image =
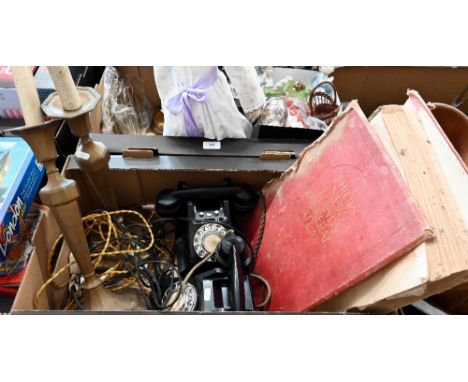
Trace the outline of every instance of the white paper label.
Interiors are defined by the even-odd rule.
[[[207,288],[205,289],[204,290],[204,299],[205,301],[209,301],[211,297],[211,288]]]
[[[220,150],[221,148],[221,142],[217,141],[204,141],[203,144],[203,149],[206,150]]]

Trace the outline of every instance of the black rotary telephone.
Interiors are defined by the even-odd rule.
[[[172,217],[178,219],[174,252],[179,271],[183,277],[189,273],[193,267],[207,257],[209,257],[190,277],[189,282],[196,292],[197,297],[196,310],[207,311],[233,311],[254,310],[248,274],[252,260],[252,251],[250,245],[243,237],[240,231],[242,218],[255,209],[259,197],[257,191],[249,186],[243,185],[235,186],[227,179],[222,186],[212,187],[189,188],[185,183],[179,183],[178,190],[163,190],[157,197],[157,210],[160,217]]]

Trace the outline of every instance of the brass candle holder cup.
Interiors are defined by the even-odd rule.
[[[63,105],[59,93],[55,92],[49,95],[42,105],[42,109],[47,116],[54,118],[66,119],[71,129],[72,134],[81,139],[75,154],[75,158],[80,168],[88,177],[95,192],[104,209],[109,211],[113,211],[118,209],[116,197],[110,181],[109,170],[109,164],[110,156],[107,147],[101,143],[93,141],[90,136],[91,124],[89,113],[96,108],[100,98],[99,94],[96,90],[86,87],[77,87],[76,90],[81,103],[80,107],[74,110],[66,110]]]

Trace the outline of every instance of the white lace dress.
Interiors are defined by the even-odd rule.
[[[178,67],[174,66],[154,67],[155,81],[161,101],[164,118],[164,135],[171,136],[203,136],[210,139],[239,138],[250,137],[252,128],[251,122],[238,111],[225,75],[215,67],[189,66]],[[242,107],[245,113],[250,113],[262,107],[265,102],[265,97],[262,90],[254,67],[236,66],[238,67],[224,67],[238,96]]]

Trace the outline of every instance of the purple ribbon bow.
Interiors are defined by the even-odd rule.
[[[202,131],[197,126],[193,116],[192,103],[195,102],[205,103],[208,99],[208,94],[206,89],[212,85],[218,79],[218,70],[216,66],[214,66],[198,80],[196,84],[191,88],[186,87],[182,82],[178,76],[177,79],[177,84],[180,90],[179,92],[167,101],[166,106],[171,113],[177,115],[182,111],[184,116],[185,128],[188,136],[193,137],[203,137],[204,135]]]

